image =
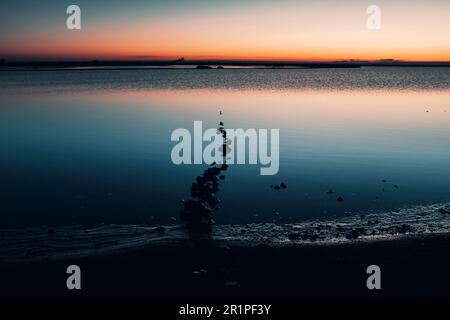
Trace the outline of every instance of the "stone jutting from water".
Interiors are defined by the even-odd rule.
[[[213,221],[212,218],[213,211],[219,209],[219,200],[215,195],[219,190],[219,177],[224,180],[225,176],[221,173],[229,168],[225,163],[217,167],[215,161],[210,168],[206,169],[202,175],[197,177],[195,182],[192,183],[191,190],[191,195],[193,199],[183,202],[183,209],[180,214],[180,218],[185,221],[188,229],[192,231],[208,231]],[[223,126],[223,122],[220,122],[218,132],[222,134],[224,141],[222,149],[225,159],[226,141],[226,132]]]

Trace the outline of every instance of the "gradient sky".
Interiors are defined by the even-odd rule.
[[[276,1],[260,0],[168,0],[164,1],[134,0],[123,1],[111,0],[88,1],[84,0],[65,1],[47,0],[35,1],[2,1],[0,17],[0,57],[12,60],[47,59],[101,59],[172,58],[184,57],[188,59],[216,58],[221,59],[335,60],[352,59],[374,60],[388,58],[413,61],[450,61],[450,1],[446,0],[373,0],[369,1],[359,0],[280,0]],[[66,7],[71,4],[79,4],[82,12],[82,30],[66,30]],[[382,29],[377,31],[368,30],[366,26],[366,9],[371,3],[382,7]]]

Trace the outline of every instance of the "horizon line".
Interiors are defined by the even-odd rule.
[[[108,58],[95,57],[83,58],[72,58],[38,57],[33,58],[13,57],[0,57],[0,63],[4,64],[13,63],[80,63],[103,62],[138,62],[142,63],[161,62],[176,62],[182,64],[187,64],[190,62],[223,62],[230,63],[234,62],[239,63],[300,63],[298,64],[307,63],[377,63],[381,62],[396,63],[450,63],[450,60],[412,60],[389,58],[367,59],[352,58],[346,59],[297,59],[275,58],[237,58],[215,57],[199,57],[185,58],[181,56],[139,56]]]

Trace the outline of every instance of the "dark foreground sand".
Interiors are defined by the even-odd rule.
[[[358,242],[347,244],[320,246],[287,246],[273,247],[262,245],[251,247],[247,245],[200,242],[194,244],[190,241],[101,256],[22,264],[0,263],[0,298],[140,298],[163,299],[216,299],[220,298],[235,299],[319,299],[339,298],[368,299],[391,298],[399,299],[414,298],[450,298],[450,235],[434,235],[366,243]],[[82,268],[82,291],[70,291],[66,289],[66,266],[76,264]],[[380,265],[382,273],[382,290],[370,292],[366,287],[366,267],[372,264]]]

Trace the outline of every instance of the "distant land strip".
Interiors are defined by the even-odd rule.
[[[174,68],[185,67],[195,67],[198,69],[207,69],[220,67],[271,68],[349,68],[372,67],[450,67],[450,62],[410,62],[393,60],[389,59],[376,61],[355,61],[317,62],[274,61],[228,60],[185,60],[182,58],[175,60],[168,60],[164,61],[160,60],[97,60],[75,61],[12,61],[0,60],[0,70],[26,70],[51,69],[90,68],[110,70],[115,68],[126,69],[136,69],[148,67]],[[84,69],[75,69],[79,71]]]

